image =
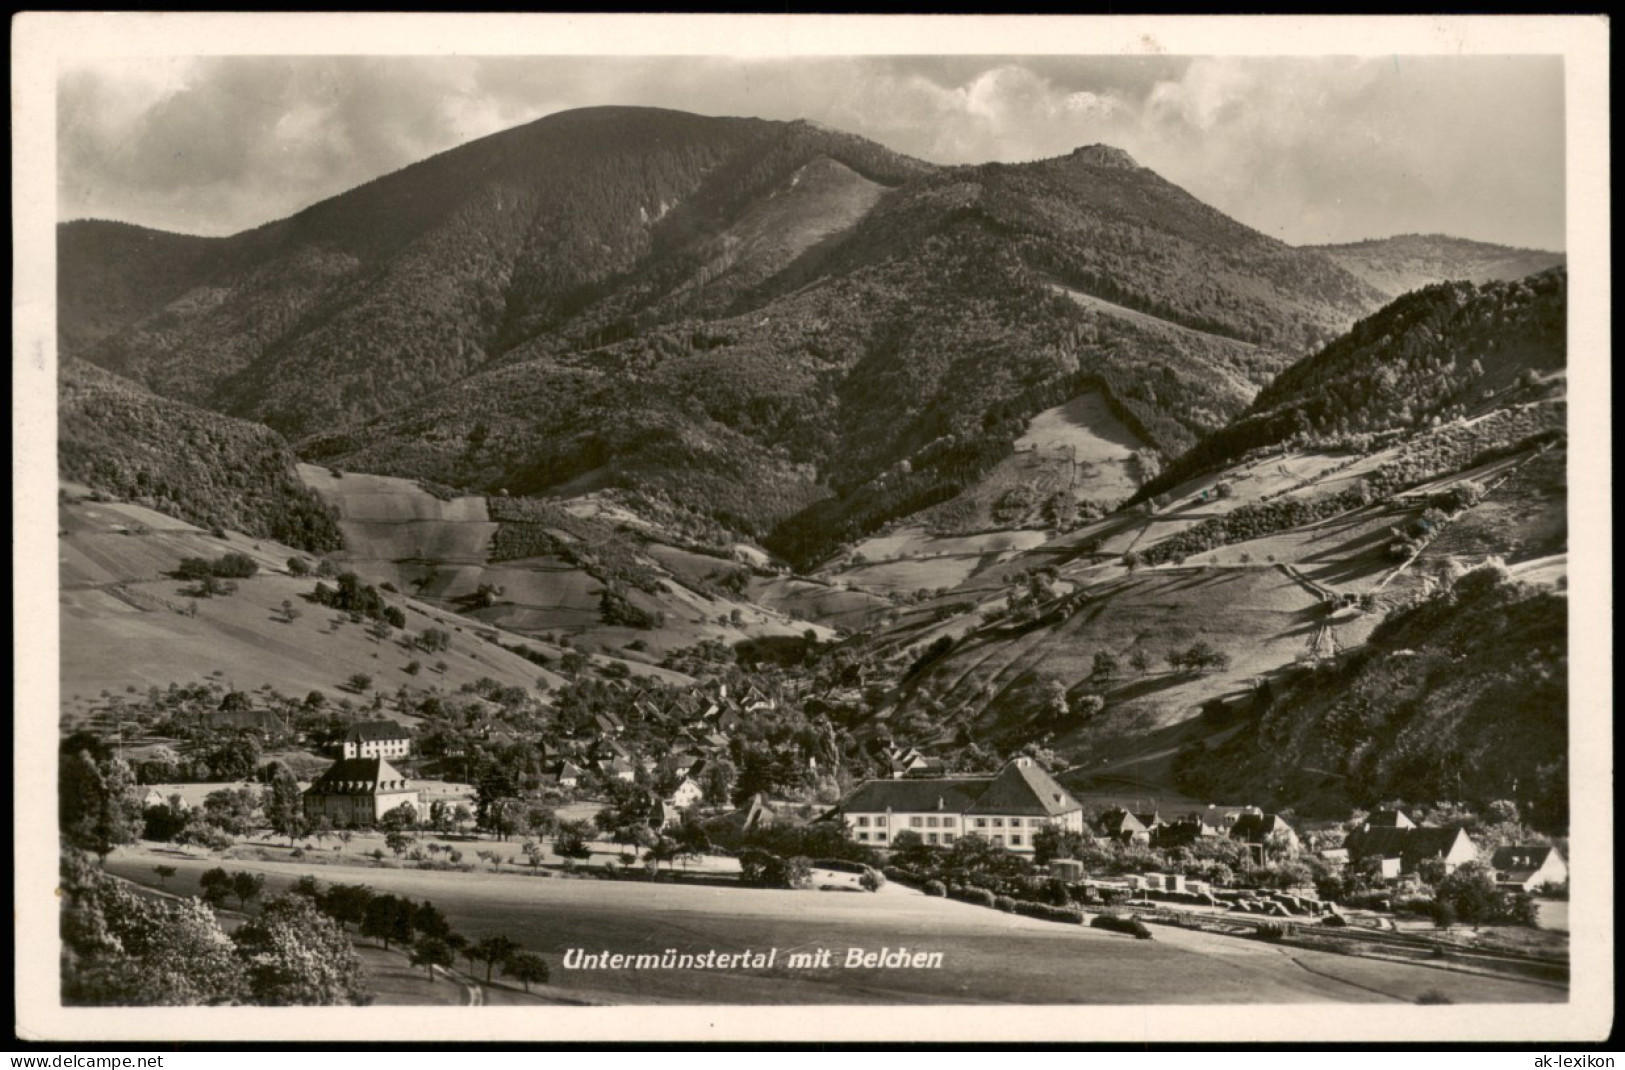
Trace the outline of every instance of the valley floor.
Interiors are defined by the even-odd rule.
[[[1567,991],[1543,984],[1286,948],[1197,932],[1160,928],[1152,941],[1006,914],[888,886],[888,894],[791,891],[489,874],[231,861],[228,866],[267,874],[268,894],[281,891],[306,872],[432,901],[461,933],[473,939],[502,933],[543,954],[554,972],[550,993],[591,1002],[786,1004],[814,1003],[1133,1004],[1414,1002],[1425,993],[1440,993],[1456,1003],[1563,1002]],[[774,968],[758,970],[568,970],[561,960],[571,948],[636,954],[779,951]],[[838,964],[849,948],[905,948],[943,954],[941,969],[786,969],[788,954],[831,948]],[[152,865],[160,859],[177,868],[169,887],[182,895],[196,890],[200,873],[221,863],[213,859],[180,859],[144,846],[118,849],[106,863],[112,873],[143,883],[153,883]]]

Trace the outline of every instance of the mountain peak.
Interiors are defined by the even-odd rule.
[[[1132,156],[1122,149],[1102,143],[1098,143],[1077,148],[1070,155],[1070,159],[1094,166],[1128,169],[1138,169],[1140,165]]]

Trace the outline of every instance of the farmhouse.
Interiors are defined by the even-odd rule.
[[[902,778],[866,781],[841,803],[838,812],[857,841],[885,847],[902,831],[914,831],[929,845],[950,846],[961,836],[975,834],[1015,852],[1031,853],[1033,833],[1050,825],[1083,832],[1082,805],[1030,757],[1012,759],[995,777]]]
[[[698,783],[688,777],[684,777],[668,797],[668,801],[672,807],[678,810],[686,809],[700,802],[704,796],[704,791]]]
[[[303,793],[305,816],[312,820],[326,818],[338,827],[373,824],[386,813],[404,803],[419,806],[419,792],[409,787],[406,778],[382,757],[344,758],[336,762]]]
[[[1352,864],[1373,866],[1382,879],[1391,879],[1416,872],[1419,863],[1431,860],[1443,861],[1446,875],[1462,864],[1477,859],[1478,849],[1464,829],[1454,828],[1418,827],[1403,813],[1386,811],[1376,813],[1356,831],[1350,833],[1344,841]]]
[[[1507,846],[1496,849],[1491,861],[1497,884],[1501,887],[1533,892],[1548,884],[1559,885],[1568,881],[1568,869],[1562,854],[1554,847],[1547,845]]]
[[[1269,847],[1277,845],[1290,851],[1295,851],[1301,846],[1295,831],[1279,814],[1242,813],[1232,825],[1230,831],[1231,839],[1246,845],[1254,862],[1262,864]]]
[[[1098,826],[1100,832],[1108,838],[1124,844],[1150,844],[1150,830],[1133,813],[1117,808],[1106,812],[1100,818]]]
[[[349,728],[342,745],[344,758],[402,758],[409,755],[411,747],[411,735],[406,729],[394,721],[383,720],[359,723]]]

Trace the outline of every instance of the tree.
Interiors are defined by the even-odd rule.
[[[364,885],[333,884],[317,899],[321,909],[339,923],[341,929],[348,923],[361,924],[366,916],[368,906],[375,895],[370,888]]]
[[[1071,712],[1073,717],[1079,720],[1090,720],[1103,711],[1106,705],[1106,700],[1099,694],[1087,693],[1078,696],[1071,702]]]
[[[707,763],[699,781],[707,803],[714,806],[725,806],[730,803],[738,777],[738,771],[732,762],[722,756]]]
[[[288,559],[287,566],[290,575],[297,577],[304,577],[310,575],[312,570],[308,561],[304,558],[295,556]]]
[[[590,858],[591,854],[589,843],[594,833],[593,825],[584,820],[561,822],[554,843],[554,852],[565,859],[580,861]]]
[[[661,863],[666,863],[669,869],[671,863],[680,855],[681,849],[678,843],[674,838],[661,834],[656,834],[653,838],[653,842],[649,844],[645,856],[647,861],[652,862],[657,872]]]
[[[1495,920],[1497,893],[1493,872],[1481,863],[1470,862],[1462,865],[1439,883],[1435,895],[1436,901],[1447,905],[1457,919],[1474,927]]]
[[[409,802],[404,802],[384,813],[379,821],[379,827],[386,831],[398,831],[402,832],[415,829],[418,824],[418,814],[415,806]]]
[[[912,830],[902,830],[893,836],[891,856],[894,863],[901,868],[922,873],[934,870],[937,860],[936,852],[925,844],[921,834]]]
[[[1097,651],[1093,657],[1092,670],[1091,676],[1106,678],[1115,677],[1120,671],[1119,661],[1115,655],[1106,651]]]
[[[234,884],[231,874],[222,867],[215,867],[203,873],[200,878],[200,889],[204,900],[212,906],[218,907],[224,904],[226,900],[234,892]]]
[[[473,947],[474,957],[486,964],[486,983],[490,984],[493,966],[507,962],[522,947],[506,935],[494,935],[479,940]]]
[[[243,965],[211,910],[199,900],[149,900],[101,872],[83,852],[70,848],[62,858],[62,1000],[65,1005],[215,1005],[241,1002],[246,993]]]
[[[308,833],[310,826],[304,811],[303,793],[293,772],[284,762],[272,762],[271,777],[264,796],[263,807],[265,819],[273,831],[289,838],[290,846]]]
[[[116,845],[135,842],[143,830],[145,822],[141,804],[136,794],[133,774],[126,763],[114,756],[99,760],[85,749],[61,755],[59,778],[59,826],[64,839],[72,846],[88,850],[105,859]]]
[[[240,927],[234,937],[240,955],[246,960],[248,983],[255,1002],[276,1006],[307,1005],[367,1004],[371,999],[358,955],[335,921],[321,913],[308,897],[286,894],[268,902],[260,914]]]
[[[160,881],[161,887],[167,884],[167,879],[175,876],[177,872],[176,867],[168,865],[159,865],[153,867],[153,871],[158,877]]]
[[[416,838],[399,830],[390,830],[385,837],[385,845],[399,858],[411,846],[416,843]]]
[[[363,693],[372,687],[373,679],[369,674],[358,672],[346,678],[345,685],[348,689],[357,693]]]
[[[263,874],[258,874],[245,871],[236,871],[231,878],[231,893],[239,899],[240,907],[245,910],[248,900],[259,897],[265,885],[265,878]]]
[[[493,775],[482,778],[477,786],[475,816],[476,826],[497,836],[500,841],[506,841],[509,834],[513,832],[516,824],[517,792],[510,780],[505,776]]]
[[[392,894],[376,895],[367,903],[360,926],[361,934],[381,941],[387,951],[392,940],[403,944],[410,943],[415,933],[413,922],[414,904]]]
[[[1151,669],[1153,661],[1148,651],[1138,646],[1131,650],[1129,657],[1129,663],[1135,672],[1143,675]]]
[[[448,968],[455,964],[455,953],[445,939],[437,936],[421,936],[413,945],[410,957],[411,964],[415,966],[424,966],[431,982],[433,984],[435,967]]]
[[[546,983],[550,977],[549,965],[540,955],[526,951],[515,951],[507,958],[503,967],[503,974],[521,981],[527,994],[532,983]]]

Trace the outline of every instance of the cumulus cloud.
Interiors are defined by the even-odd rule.
[[[278,217],[438,151],[565,108],[614,103],[673,107],[705,114],[814,119],[939,163],[1012,162],[1059,155],[1093,141],[1115,144],[1190,192],[1254,227],[1292,242],[1344,241],[1418,229],[1555,249],[1564,245],[1562,60],[1542,57],[1230,58],[1159,56],[677,58],[673,57],[227,57],[99,61],[64,70],[58,85],[59,215],[117,218],[194,233],[228,233]]]

